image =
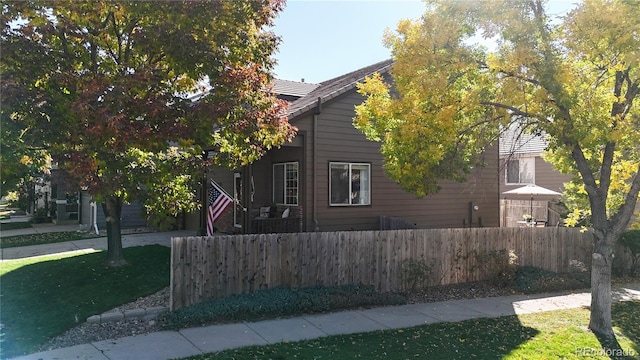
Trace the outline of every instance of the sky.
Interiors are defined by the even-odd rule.
[[[317,83],[345,74],[358,69],[391,58],[390,50],[384,47],[382,40],[385,29],[395,30],[398,22],[402,19],[419,19],[425,9],[425,4],[417,0],[288,0],[285,8],[275,20],[274,32],[281,37],[282,41],[275,56],[278,62],[274,70],[276,77],[281,79]],[[577,0],[552,0],[550,4],[550,12],[556,14],[564,12]]]
[[[318,83],[390,58],[390,51],[384,47],[382,40],[385,28],[395,29],[399,19],[419,19],[426,6],[420,1],[397,0],[393,1],[350,1],[320,0],[314,1],[288,0],[285,8],[276,19],[273,31],[283,39],[275,56],[278,62],[275,68],[276,78],[313,83]]]

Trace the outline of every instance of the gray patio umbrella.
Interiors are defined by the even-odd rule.
[[[533,184],[529,184],[522,187],[507,191],[503,192],[503,194],[524,195],[530,195],[530,215],[533,216],[533,197],[536,195],[563,195],[560,193],[552,190]]]

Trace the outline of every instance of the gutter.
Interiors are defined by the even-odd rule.
[[[371,76],[375,73],[384,73],[389,71],[393,67],[394,61],[384,66],[363,74],[355,78],[353,78],[340,87],[318,98],[322,102],[326,102],[356,87],[356,83],[363,81],[367,77]],[[305,100],[303,104],[300,108],[294,106],[293,110],[287,113],[288,119],[294,118],[310,110],[315,106],[318,107],[318,104],[310,101],[310,99],[306,102],[306,97],[300,98]],[[321,89],[328,83],[331,83],[331,80],[319,84],[320,86],[307,95],[312,96]],[[300,99],[296,101],[297,103]]]

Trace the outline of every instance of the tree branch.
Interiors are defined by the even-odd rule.
[[[638,200],[638,195],[640,192],[640,165],[638,165],[638,169],[636,170],[636,174],[632,182],[630,189],[625,198],[625,202],[618,211],[612,218],[611,221],[614,228],[614,232],[618,234],[626,230],[629,224],[637,202]],[[622,219],[628,219],[623,222]]]
[[[611,181],[612,165],[616,146],[615,142],[610,141],[605,144],[602,160],[600,175],[600,185],[598,190],[602,198],[606,201]],[[618,123],[618,119],[623,119],[626,113],[628,113],[632,101],[635,96],[633,86],[633,84],[629,84],[624,102],[616,102],[612,105],[611,112],[611,116],[613,120],[612,125],[612,130],[616,130]],[[620,71],[616,72],[616,77],[614,89],[614,94],[618,100],[622,95],[622,91],[624,84],[628,79],[628,70],[624,72]]]
[[[129,64],[132,48],[131,49],[132,43],[132,35],[134,30],[138,24],[138,20],[131,20],[127,29],[126,42],[125,46],[124,61],[125,64]]]
[[[621,118],[625,118],[631,109],[634,100],[640,93],[640,79],[634,82],[630,79],[629,74],[629,69],[625,73],[625,79],[628,84],[627,91],[625,95],[625,108],[622,114]]]
[[[614,142],[609,141],[605,145],[602,160],[600,171],[599,193],[601,198],[606,202],[611,181],[612,167],[614,154],[616,146]]]
[[[575,162],[579,172],[582,177],[585,188],[589,197],[592,213],[592,220],[595,229],[606,229],[606,204],[605,199],[601,198],[595,178],[592,173],[587,160],[582,149],[579,144],[575,143],[572,150],[572,157]]]
[[[536,118],[536,116],[527,112],[521,110],[514,106],[500,103],[496,102],[486,101],[480,102],[481,105],[490,106],[492,106],[498,108],[505,109],[511,111],[514,115],[521,116],[529,118]]]
[[[118,30],[114,12],[110,12],[109,16],[111,19],[111,24],[113,28],[113,31],[116,37],[117,41],[118,53],[116,59],[115,57],[116,62],[118,65],[122,65],[122,41],[121,34]]]
[[[499,70],[499,73],[503,74],[509,77],[510,77],[538,86],[542,87],[542,84],[537,80],[530,78],[528,78],[522,75],[512,72],[508,72],[503,70]]]

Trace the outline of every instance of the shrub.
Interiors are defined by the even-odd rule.
[[[615,256],[612,260],[612,275],[615,277],[623,277],[629,272],[631,272],[631,269],[628,270],[625,261],[624,261],[617,256]]]
[[[533,266],[522,266],[517,268],[515,273],[514,286],[515,290],[528,294],[532,293],[536,293],[577,289],[581,289],[589,286],[589,279],[587,273],[569,273],[563,274],[557,273]]]
[[[578,260],[570,260],[569,265],[569,273],[564,275],[569,279],[574,282],[578,282],[583,285],[579,287],[589,286],[590,285],[591,273],[588,265]],[[579,283],[574,286],[578,287]]]
[[[206,302],[179,309],[161,316],[157,319],[163,328],[176,329],[191,326],[199,326],[208,324],[267,319],[363,307],[394,305],[401,305],[406,303],[406,299],[398,294],[385,293],[377,292],[373,287],[356,285],[347,285],[334,287],[312,287],[296,289],[281,287],[262,290],[248,294],[235,295]]]
[[[39,208],[35,210],[35,211],[31,221],[34,223],[41,223],[50,222],[51,220],[49,216],[48,211],[46,208]]]
[[[502,249],[504,250],[494,250],[484,253],[476,254],[476,258],[477,264],[474,268],[480,268],[483,272],[489,282],[496,286],[505,287],[512,285],[517,267],[517,256],[514,251]]]
[[[519,291],[526,293],[531,293],[535,292],[535,288],[538,286],[537,283],[540,278],[553,276],[553,272],[545,270],[544,269],[532,266],[520,266],[516,271],[514,282],[514,288]]]
[[[636,271],[640,271],[639,264],[640,266],[640,230],[630,230],[623,233],[619,238],[619,242],[628,249],[631,253],[631,263],[630,272],[632,276]]]
[[[401,272],[402,278],[408,289],[415,291],[418,287],[423,288],[425,283],[429,278],[431,274],[432,270],[430,266],[422,259],[419,260],[415,259],[405,259],[402,263]]]

